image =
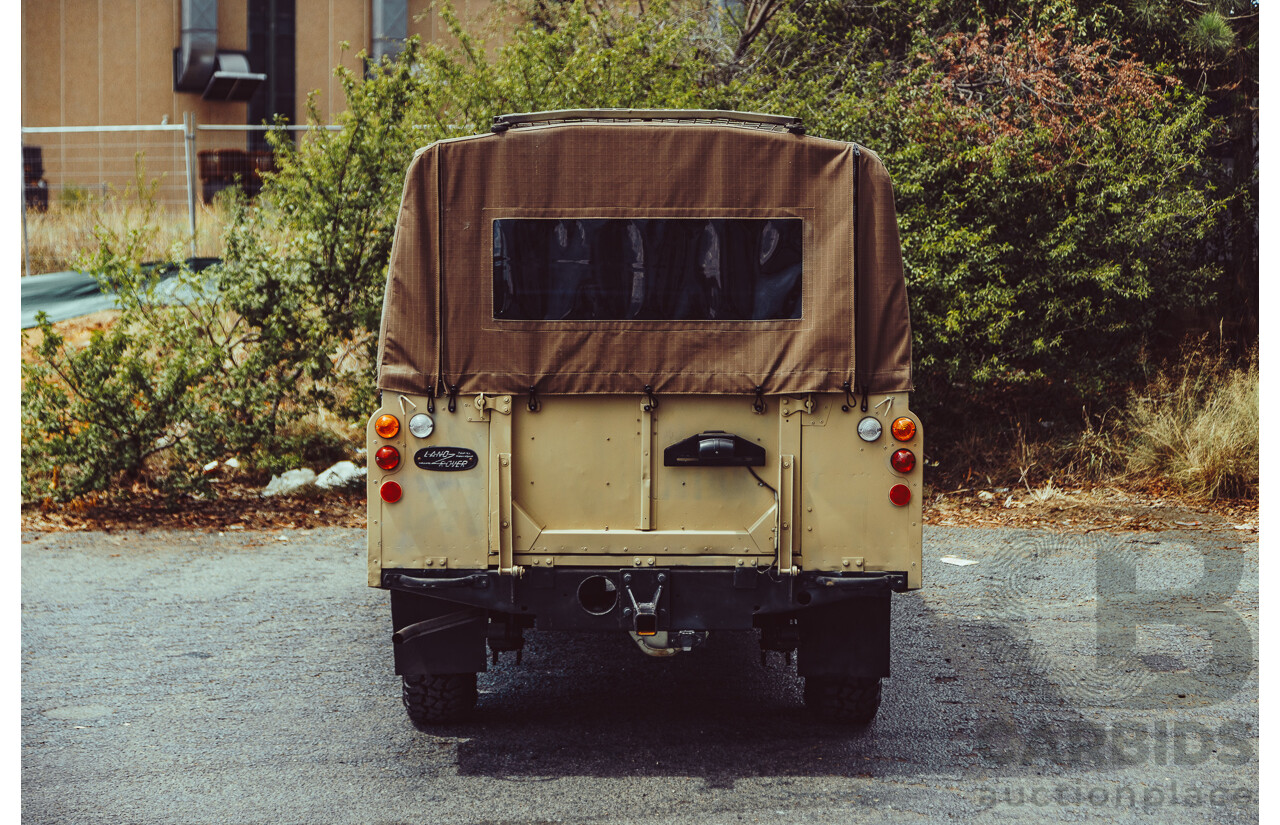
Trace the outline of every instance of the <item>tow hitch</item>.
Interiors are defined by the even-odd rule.
[[[624,590],[630,601],[632,607],[623,609],[623,617],[632,619],[632,631],[638,636],[654,636],[658,631],[658,605],[667,577],[665,573],[658,573],[656,577],[657,585],[650,601],[640,602],[636,597],[632,589],[633,575],[626,572],[623,576]]]

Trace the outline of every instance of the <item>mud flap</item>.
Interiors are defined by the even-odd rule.
[[[486,670],[485,634],[487,625],[487,613],[483,610],[436,598],[393,590],[391,596],[395,674],[403,675],[471,673]]]
[[[881,595],[865,596],[809,609],[798,614],[799,636],[797,671],[801,677],[837,676],[879,678],[889,676],[890,622],[890,595],[887,590]]]

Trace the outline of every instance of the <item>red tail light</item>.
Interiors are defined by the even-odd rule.
[[[900,507],[905,506],[911,501],[911,494],[909,488],[905,485],[899,484],[893,486],[889,493],[889,498],[893,504]]]
[[[891,459],[891,465],[897,471],[904,474],[911,472],[915,465],[915,456],[909,449],[899,449],[892,454]]]
[[[386,481],[380,487],[380,495],[383,500],[389,503],[394,503],[399,501],[402,496],[402,488],[397,482],[391,481]]]
[[[395,469],[400,462],[400,455],[397,449],[391,446],[382,446],[375,454],[375,462],[379,468],[389,471]]]

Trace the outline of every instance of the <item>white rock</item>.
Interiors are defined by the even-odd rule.
[[[217,460],[213,460],[203,466],[202,471],[205,475],[213,472],[219,467],[219,463]]]
[[[313,484],[316,480],[316,474],[312,470],[304,468],[285,472],[282,476],[274,476],[262,493],[263,496],[286,495],[297,492]]]
[[[341,461],[324,471],[314,482],[317,487],[327,490],[347,488],[364,484],[367,473],[367,468],[357,467],[352,461]]]
[[[978,499],[985,501],[990,501],[994,499],[994,494],[988,491],[982,491],[978,493]]]
[[[226,467],[234,469],[238,469],[240,467],[240,463],[237,458],[232,457],[226,460],[224,463]]]

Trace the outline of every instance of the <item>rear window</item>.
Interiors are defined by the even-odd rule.
[[[493,220],[493,317],[504,320],[561,321],[664,320],[757,321],[801,318],[803,222],[800,218],[651,218],[647,219],[575,218],[513,218]]]

